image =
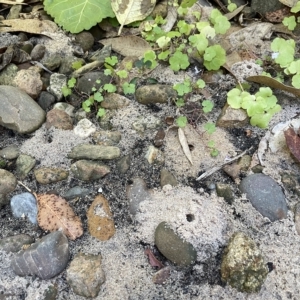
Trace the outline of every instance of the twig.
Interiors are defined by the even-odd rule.
[[[250,148],[226,162],[218,166],[214,167],[211,169],[205,172],[197,178],[196,177],[196,181],[199,181],[211,175],[215,172],[221,169],[223,166],[228,164],[238,159],[244,155],[254,147],[250,147]]]
[[[17,182],[24,187],[28,192],[33,193],[32,190],[31,190],[25,185],[20,181]]]

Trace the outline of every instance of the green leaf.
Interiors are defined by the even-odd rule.
[[[64,97],[66,97],[70,95],[71,95],[72,91],[71,89],[66,86],[63,86],[62,89],[62,93]]]
[[[181,69],[185,70],[189,65],[189,63],[188,56],[182,52],[176,51],[173,55],[169,60],[170,66],[173,71],[178,71]]]
[[[183,0],[181,3],[181,7],[184,8],[192,7],[197,1],[198,0]]]
[[[187,35],[190,35],[191,30],[195,27],[194,26],[193,24],[189,24],[184,21],[185,20],[180,20],[177,24],[177,28],[178,28],[180,33]]]
[[[297,25],[295,16],[291,16],[289,17],[285,17],[282,22],[288,29],[292,31],[293,30],[295,29],[296,25]]]
[[[106,112],[104,108],[99,108],[98,113],[97,111],[97,116],[101,118],[101,117],[105,116]]]
[[[170,54],[170,50],[167,50],[162,52],[158,55],[158,59],[162,60],[166,60]]]
[[[231,90],[227,93],[227,102],[232,108],[237,109],[241,108],[242,104],[242,102],[241,91],[239,89],[235,88]]]
[[[96,24],[101,22],[103,18],[111,17],[115,16],[111,6],[111,0],[48,0],[44,0],[43,4],[46,12],[52,16],[57,24],[61,26],[66,30],[72,33],[78,33],[84,30],[88,30]]]
[[[121,78],[127,78],[128,76],[128,72],[125,70],[119,70],[121,71],[117,71],[116,74]]]
[[[292,84],[294,87],[299,89],[300,87],[300,75],[299,73],[295,75],[292,77]]]
[[[156,42],[160,48],[164,49],[165,48],[170,44],[171,38],[169,37],[163,36],[159,38],[156,41]]]
[[[116,86],[110,83],[109,84],[105,84],[103,87],[103,89],[109,93],[113,93],[117,90]]]
[[[178,127],[182,128],[186,126],[187,122],[187,117],[185,116],[180,116],[176,119],[176,123]]]
[[[225,16],[221,15],[221,16],[216,17],[214,27],[216,33],[225,34],[227,30],[231,27],[231,25],[227,18]]]
[[[266,114],[257,114],[252,117],[251,116],[250,123],[252,126],[256,126],[262,128],[267,128],[270,121],[272,117],[272,115],[268,113],[264,113]]]
[[[198,79],[196,83],[198,88],[203,89],[204,88],[206,84],[204,80],[200,79],[199,80]]]
[[[230,3],[227,7],[227,10],[228,8],[229,12],[233,12],[236,8],[237,10],[237,5],[234,3]]]
[[[215,147],[215,141],[211,140],[210,140],[207,145],[208,147],[213,148]]]
[[[72,68],[75,70],[77,70],[82,67],[82,61],[78,60],[72,63]]]
[[[185,80],[183,83],[179,83],[174,85],[173,88],[174,89],[176,90],[178,95],[181,96],[182,96],[192,91],[192,89],[191,84],[189,80]]]
[[[129,94],[134,94],[135,92],[135,84],[130,83],[126,82],[122,85],[122,86],[124,94],[126,95]]]
[[[95,101],[100,102],[104,100],[103,96],[100,92],[96,92],[94,95],[94,100],[97,100]]]
[[[205,50],[208,46],[208,41],[205,35],[203,34],[196,34],[192,35],[188,38],[190,42],[191,46],[196,47],[197,50],[201,53],[205,51]]]
[[[68,80],[68,86],[69,88],[73,88],[75,86],[76,82],[76,78],[72,77],[72,78]]]
[[[104,72],[104,74],[108,76],[113,74],[112,70],[110,69],[105,69]]]
[[[214,106],[213,102],[210,100],[204,100],[202,103],[202,105],[204,113],[206,113],[211,112]]]
[[[183,107],[185,104],[184,100],[182,99],[184,98],[181,98],[177,99],[177,101],[175,103],[177,107]]]
[[[206,48],[204,56],[204,66],[209,70],[218,70],[226,61],[226,53],[224,49],[219,45],[214,45],[207,48]]]
[[[290,11],[293,13],[296,13],[300,11],[300,1],[296,1],[298,2],[292,7]]]
[[[112,66],[115,66],[118,62],[118,58],[115,56],[110,56],[112,57],[107,57],[105,58],[105,62]]]
[[[213,123],[208,122],[208,124],[207,122],[204,126],[204,128],[207,132],[207,133],[211,134],[215,132],[216,130],[215,124]]]
[[[211,150],[210,155],[213,157],[215,157],[219,155],[219,151],[218,150],[214,148],[214,149]]]

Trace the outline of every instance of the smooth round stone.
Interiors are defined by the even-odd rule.
[[[80,160],[71,165],[71,170],[74,176],[75,177],[81,180],[86,181],[90,181],[99,179],[103,177],[110,172],[110,168],[104,164],[100,162],[96,161],[84,160]]]
[[[197,253],[192,244],[185,241],[175,233],[173,229],[170,228],[166,222],[161,222],[157,227],[155,231],[155,243],[160,252],[168,259],[174,263],[181,266],[186,266],[191,265],[196,262],[197,257]]]
[[[23,245],[25,245],[32,244],[34,241],[34,239],[30,236],[26,234],[18,234],[20,235],[11,236],[4,238],[0,240],[0,250],[2,250],[8,252],[17,252],[21,250]]]
[[[88,189],[82,188],[79,186],[75,186],[67,191],[63,196],[66,200],[70,200],[79,197],[83,197],[89,194],[91,192]]]
[[[16,162],[16,172],[20,179],[24,179],[27,175],[32,169],[35,166],[36,160],[32,157],[28,155],[24,154],[20,154]]]
[[[29,219],[31,223],[36,224],[37,224],[37,213],[38,209],[37,208],[37,203],[35,198],[31,193],[27,192],[13,196],[10,203],[13,215],[17,218],[21,218],[21,217],[25,216]]]
[[[96,131],[96,126],[90,121],[88,119],[84,118],[85,119],[80,120],[76,126],[75,125],[74,132],[75,134],[82,138],[86,138],[88,137]]]
[[[37,181],[42,184],[48,184],[60,181],[67,179],[69,172],[61,168],[52,168],[45,167],[41,168],[34,170],[34,173]]]
[[[20,152],[19,149],[19,147],[15,145],[11,145],[11,146],[6,147],[1,150],[0,151],[0,156],[6,159],[10,160],[14,159],[18,157]]]
[[[247,197],[255,209],[261,213],[264,217],[268,217],[272,222],[278,220],[282,219],[287,217],[287,211],[288,211],[286,202],[285,197],[280,186],[271,178],[269,176],[262,174],[252,174],[243,179],[239,187],[242,193],[245,193]]]
[[[0,169],[0,194],[7,194],[11,192],[15,189],[17,182],[17,181],[14,175],[6,170]]]

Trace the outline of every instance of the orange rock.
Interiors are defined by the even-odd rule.
[[[110,239],[115,233],[115,229],[113,217],[109,207],[109,203],[105,197],[99,194],[94,200],[87,212],[88,224],[89,233],[93,236],[97,238],[102,241]]]

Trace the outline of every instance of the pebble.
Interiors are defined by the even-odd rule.
[[[5,169],[0,169],[0,194],[4,194],[5,195],[13,191],[15,188],[17,184],[17,180],[13,174],[8,171],[4,170]]]
[[[20,194],[19,194],[12,197],[10,203],[13,216],[17,218],[22,218],[26,216],[32,224],[37,224],[37,213],[38,211],[36,198],[31,193],[27,192],[24,193]]]
[[[165,136],[165,132],[161,127],[156,133],[155,137],[154,138],[154,146],[159,147],[161,147],[163,144]]]
[[[53,109],[56,109],[61,110],[67,113],[70,117],[74,117],[74,111],[75,107],[67,103],[63,102],[60,102],[56,103],[53,107]]]
[[[50,84],[48,88],[47,89],[48,92],[55,96],[55,97],[57,101],[61,101],[63,99],[62,88],[67,85],[67,79],[66,75],[57,73],[53,73],[50,77]]]
[[[68,155],[69,158],[74,159],[84,159],[99,160],[106,159],[104,160],[109,160],[114,159],[120,157],[120,150],[118,147],[112,146],[93,145],[87,144],[81,144],[76,146],[75,146]]]
[[[249,124],[249,118],[246,111],[243,109],[234,109],[232,108],[226,103],[222,110],[220,115],[217,120],[216,124],[218,127],[229,128],[243,127]]]
[[[127,186],[126,191],[127,197],[129,200],[129,211],[132,216],[135,216],[139,210],[139,206],[142,201],[149,199],[151,199],[151,194],[146,185],[145,181],[141,178],[137,177],[132,180],[133,181],[131,185]]]
[[[81,62],[82,66],[83,64],[84,66],[85,62],[83,58],[79,58],[72,55],[73,56],[68,56],[63,59],[59,68],[59,69],[58,73],[65,74],[65,75],[69,75],[74,71],[73,66],[72,68],[74,62]]]
[[[295,211],[294,219],[296,232],[297,232],[299,236],[300,234],[300,202],[298,202],[295,206],[294,212]]]
[[[28,69],[22,70],[18,71],[18,72],[14,80],[15,85],[19,88],[27,93],[28,95],[34,99],[38,99],[37,98],[42,90],[43,84],[40,74],[38,71],[36,67],[31,67]]]
[[[121,138],[121,133],[117,131],[106,131],[100,130],[102,131],[96,131],[93,135],[93,139],[98,145],[111,146],[115,146],[120,142]]]
[[[155,243],[160,252],[168,259],[174,263],[180,266],[188,266],[194,264],[197,258],[197,253],[193,246],[189,243],[185,241],[175,233],[173,229],[170,228],[166,222],[161,222],[157,227],[155,231]]]
[[[220,183],[216,183],[216,190],[217,194],[219,197],[223,197],[225,201],[229,204],[232,204],[234,201],[234,195],[230,185],[228,184]]]
[[[92,93],[92,89],[94,88],[98,89],[102,87],[105,83],[110,83],[111,78],[110,76],[106,76],[103,72],[96,71],[94,72],[88,72],[78,79],[77,84],[77,89],[79,93],[84,93],[89,95]],[[100,80],[100,83],[97,83],[98,80]]]
[[[246,292],[251,293],[259,291],[268,273],[268,269],[262,256],[261,252],[253,240],[240,231],[232,235],[222,257],[221,270],[221,274],[222,280],[226,282],[233,287],[242,292]]]
[[[55,96],[48,92],[44,91],[42,91],[39,96],[38,99],[38,103],[42,109],[46,111],[47,110],[55,103]]]
[[[85,52],[91,49],[94,43],[94,39],[93,35],[90,32],[84,31],[75,35],[75,39],[77,43],[81,46],[82,50]]]
[[[43,60],[43,63],[45,67],[51,71],[53,71],[59,68],[61,63],[62,59],[61,55],[55,54],[50,54],[47,58]],[[56,74],[58,74],[57,72]]]
[[[72,130],[73,128],[73,122],[71,117],[64,111],[57,109],[52,109],[47,113],[46,128],[48,129],[53,126],[54,127],[58,129],[67,130]]]
[[[74,133],[80,137],[85,138],[89,137],[91,135],[96,131],[96,127],[92,122],[85,118],[81,120],[80,120],[74,128]]]
[[[28,155],[24,154],[20,154],[16,161],[16,173],[19,179],[23,180],[34,167],[36,163],[36,160],[32,157]]]
[[[90,192],[90,190],[83,188],[79,186],[76,186],[66,191],[66,193],[62,196],[67,200],[71,200],[78,197],[83,197],[89,194]]]
[[[19,155],[20,151],[18,146],[14,145],[10,145],[12,146],[8,146],[0,150],[0,156],[6,159],[11,160],[16,159]]]
[[[0,194],[0,209],[4,206],[8,204],[9,202],[9,200],[6,195],[2,194]]]
[[[170,276],[171,268],[172,267],[168,266],[161,269],[154,274],[152,278],[153,283],[158,284],[165,284],[167,280]]]
[[[110,173],[110,168],[104,164],[100,162],[91,161],[87,160],[80,160],[71,165],[71,170],[75,177],[81,180],[86,181],[90,181],[99,179],[103,177],[107,174]]]
[[[11,266],[13,270],[17,275],[22,276],[31,275],[35,275],[42,279],[49,279],[57,275],[65,269],[69,260],[69,247],[67,237],[60,231],[55,231],[45,236],[25,250],[18,252],[14,257],[11,262]]]
[[[0,125],[7,128],[14,130],[22,134],[31,133],[40,127],[43,123],[45,119],[45,113],[43,109],[29,96],[23,91],[18,88],[10,86],[0,86],[0,100],[1,104],[0,109]]]
[[[151,145],[150,145],[145,155],[146,160],[150,163],[148,164],[163,164],[165,160],[164,153],[162,151],[155,147]]]
[[[61,168],[55,168],[44,167],[34,170],[34,174],[35,176],[37,181],[42,184],[47,184],[56,182],[64,180],[68,178],[69,172]]]
[[[107,200],[103,195],[98,195],[94,200],[87,212],[88,226],[89,233],[94,237],[100,240],[105,241],[111,238],[115,233],[115,229],[113,217]]]
[[[116,166],[119,173],[124,174],[129,170],[131,163],[131,157],[129,154],[125,156],[121,158],[121,159],[116,162]]]
[[[164,185],[171,184],[169,185],[174,186],[178,185],[178,182],[174,175],[166,169],[164,168],[162,168],[160,174],[160,183],[161,187],[166,186]]]
[[[40,61],[43,57],[45,53],[46,49],[45,45],[41,44],[37,44],[36,47],[35,45],[31,52],[31,59],[34,61]]]
[[[88,298],[93,298],[97,296],[100,290],[101,286],[105,281],[105,274],[102,268],[101,261],[102,258],[100,254],[96,255],[91,254],[77,253],[67,269],[67,282],[71,287],[75,294]]]
[[[282,219],[287,217],[287,211],[288,211],[286,202],[285,197],[280,186],[273,179],[266,175],[257,173],[259,174],[253,174],[246,177],[241,181],[240,188],[241,192],[246,194],[247,198],[258,212],[260,212],[264,217],[268,217],[272,222],[278,220]]]
[[[146,85],[138,88],[135,93],[136,99],[140,104],[149,105],[149,104],[164,103],[168,103],[169,100],[176,99],[177,95],[176,91],[175,91],[171,85]]]
[[[120,95],[116,93],[110,93],[105,96],[104,95],[104,100],[100,103],[101,107],[108,109],[118,109],[129,105],[130,101],[129,99],[124,96]]]
[[[30,236],[26,234],[19,234],[17,235],[11,236],[4,238],[0,240],[0,250],[8,252],[17,252],[21,250],[24,244],[25,245],[32,244],[34,241],[34,239]]]

